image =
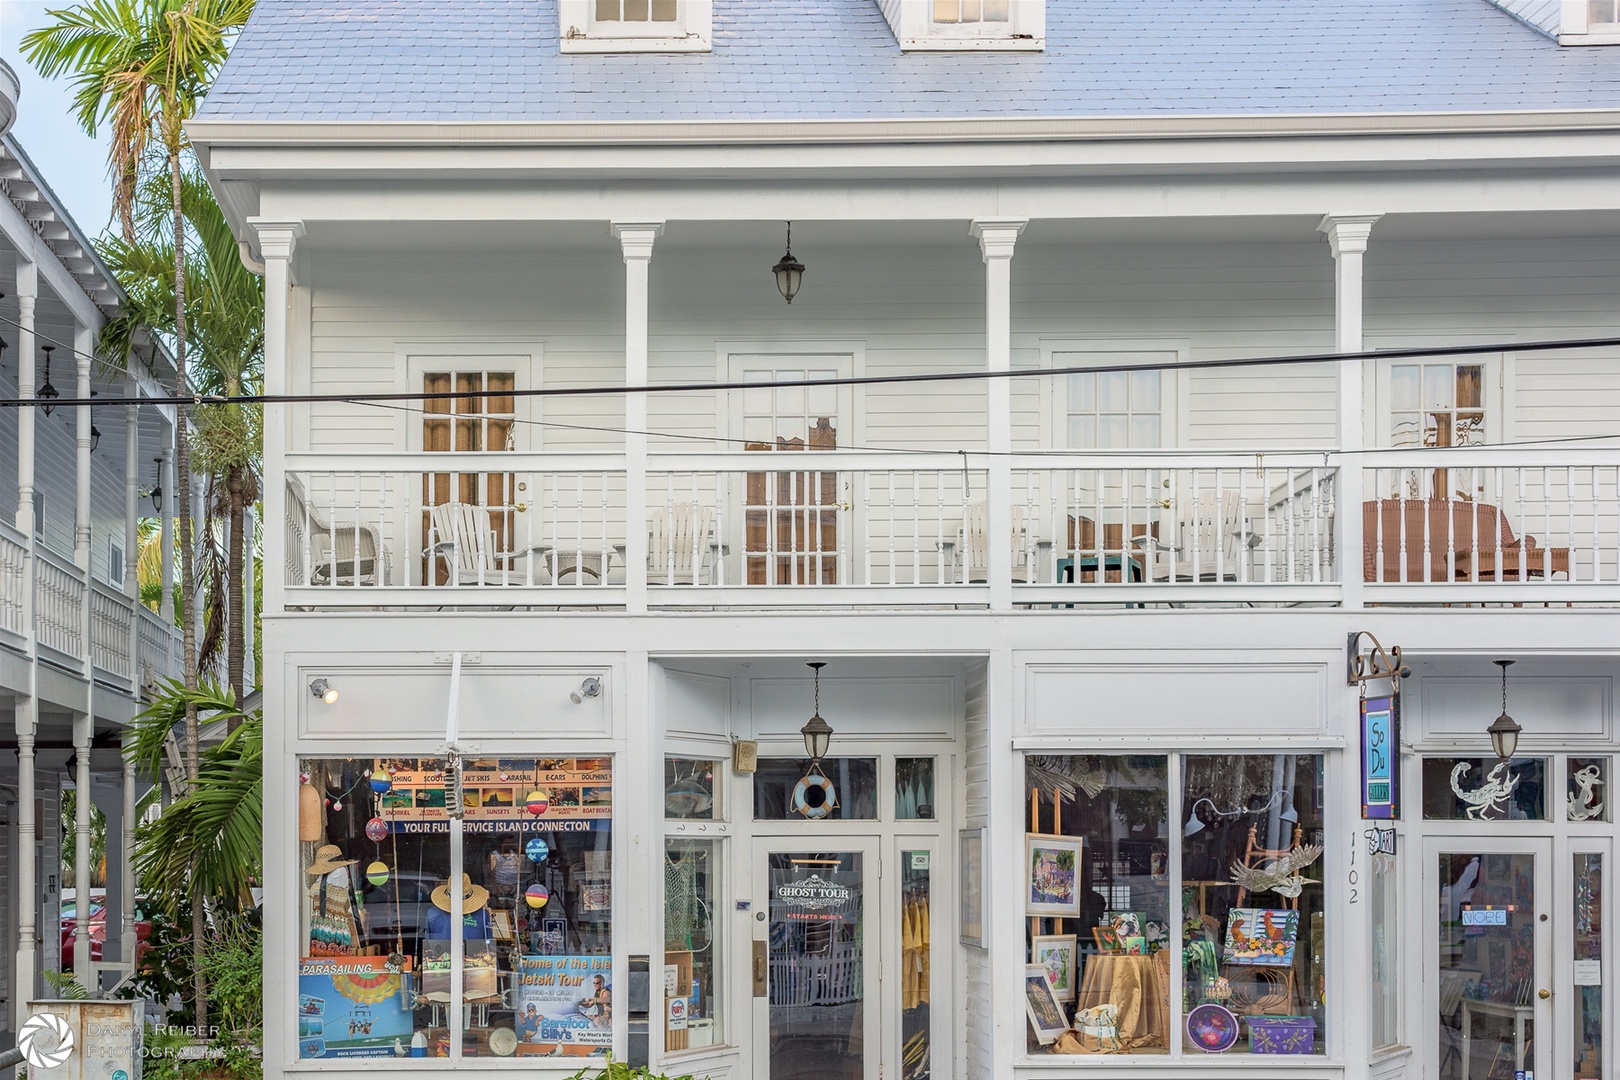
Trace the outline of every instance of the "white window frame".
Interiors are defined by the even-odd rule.
[[[415,342],[397,345],[395,371],[404,373],[404,382],[395,382],[398,392],[423,393],[423,379],[429,371],[450,370],[470,371],[513,370],[515,391],[525,391],[540,387],[542,354],[539,343],[476,343],[456,342],[432,343]],[[519,396],[514,402],[514,453],[533,452],[543,449],[543,428],[532,421],[543,419],[543,399]],[[393,444],[416,454],[423,453],[422,412],[401,412],[401,428]]]
[[[677,0],[677,19],[673,22],[635,22],[596,20],[595,15],[595,0],[559,0],[559,32],[560,50],[563,54],[708,52],[712,46],[712,3],[707,0]]]
[[[1041,370],[1047,373],[1059,368],[1134,363],[1125,354],[1171,354],[1177,367],[1187,360],[1191,345],[1185,340],[1144,339],[1057,339],[1041,341]],[[1160,449],[1173,449],[1187,443],[1186,421],[1189,388],[1182,372],[1167,369],[1160,374]],[[1043,398],[1041,443],[1043,447],[1070,450],[1089,450],[1093,447],[1072,447],[1068,445],[1068,377],[1048,374],[1042,377],[1048,386]]]
[[[741,382],[746,368],[768,365],[774,372],[793,366],[834,369],[840,378],[860,377],[865,372],[865,344],[857,341],[794,341],[778,342],[733,341],[717,343],[717,379],[722,382]],[[839,448],[864,444],[865,415],[860,395],[854,393],[854,388],[846,385],[838,388]],[[725,395],[728,399],[717,412],[724,451],[742,451],[743,422],[742,391],[728,391]],[[845,425],[850,434],[847,441],[844,434]]]
[[[953,50],[1020,51],[1041,51],[1045,44],[1045,0],[1009,0],[1009,17],[1006,22],[974,23],[934,23],[932,0],[904,0],[900,5],[897,34],[903,51],[949,51]]]
[[[1560,45],[1569,46],[1613,45],[1620,44],[1620,14],[1614,22],[1595,23],[1590,21],[1588,0],[1562,0],[1561,5],[1558,40]]]

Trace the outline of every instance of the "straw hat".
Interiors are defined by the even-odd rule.
[[[316,852],[314,862],[306,868],[306,874],[315,875],[321,875],[329,873],[341,867],[351,866],[356,864],[358,860],[343,860],[341,847],[329,844],[318,848]]]
[[[473,913],[485,907],[489,897],[488,890],[471,883],[470,875],[463,873],[462,878],[462,897],[463,905],[461,914],[465,915]],[[447,913],[451,913],[450,886],[446,884],[435,888],[430,896],[433,905]]]

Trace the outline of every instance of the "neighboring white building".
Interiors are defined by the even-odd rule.
[[[266,459],[266,1063],[269,1074],[411,1076],[444,1064],[352,1056],[476,1058],[480,1076],[554,1075],[607,1048],[676,1075],[778,1077],[1611,1077],[1615,1031],[1613,795],[1620,619],[1620,347],[1540,348],[1533,343],[1620,337],[1620,51],[1570,47],[1486,0],[957,2],[492,0],[478,5],[262,1],[189,134],[268,287],[267,386]],[[1345,675],[1364,631],[1405,657],[1399,820],[1364,819],[1361,694]],[[834,729],[823,771],[838,805],[822,817],[800,732],[814,711]],[[1504,707],[1496,659],[1513,659],[1506,704],[1524,730],[1514,762],[1498,766],[1485,729]],[[1217,362],[1366,350],[1389,358],[1250,367]],[[803,286],[787,305],[774,278],[789,222]],[[1033,1007],[1030,958],[1051,960],[1064,1000]],[[1061,1009],[1082,1033],[1036,1038],[1030,1018]],[[455,935],[452,881],[469,908]]]
[[[0,703],[11,716],[0,766],[4,831],[0,933],[12,957],[0,969],[0,1042],[11,1045],[28,1000],[51,994],[41,972],[74,968],[89,987],[98,979],[82,976],[96,959],[106,986],[118,980],[134,949],[133,902],[122,854],[137,782],[120,755],[121,733],[155,680],[178,673],[179,643],[173,624],[136,602],[136,522],[162,515],[165,539],[171,536],[172,497],[159,513],[149,498],[153,486],[172,492],[173,408],[138,404],[92,408],[0,408],[0,596]],[[14,137],[5,133],[17,107],[14,73],[0,65],[0,315],[0,400],[40,396],[48,384],[63,400],[95,395],[120,400],[167,397],[173,378],[173,359],[151,343],[140,345],[125,373],[92,359],[98,332],[124,299],[118,285]],[[80,880],[64,880],[58,852],[60,792],[69,785],[88,790],[109,821],[106,941],[92,944],[87,921],[81,963],[63,957],[60,896],[66,888],[87,896],[89,861]],[[80,850],[88,850],[90,800],[81,800]]]

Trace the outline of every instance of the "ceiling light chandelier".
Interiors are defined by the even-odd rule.
[[[791,305],[800,288],[805,267],[795,259],[791,251],[791,220],[787,224],[787,242],[784,256],[772,268],[778,288],[787,303]]]

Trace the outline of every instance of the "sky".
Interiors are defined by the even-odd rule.
[[[24,34],[45,22],[48,8],[66,6],[70,0],[0,0],[0,57],[16,74],[21,85],[16,120],[11,132],[87,237],[100,235],[111,216],[111,186],[107,173],[107,140],[104,128],[100,141],[83,134],[72,114],[70,85],[64,78],[48,81],[41,78],[19,53],[19,42]]]

